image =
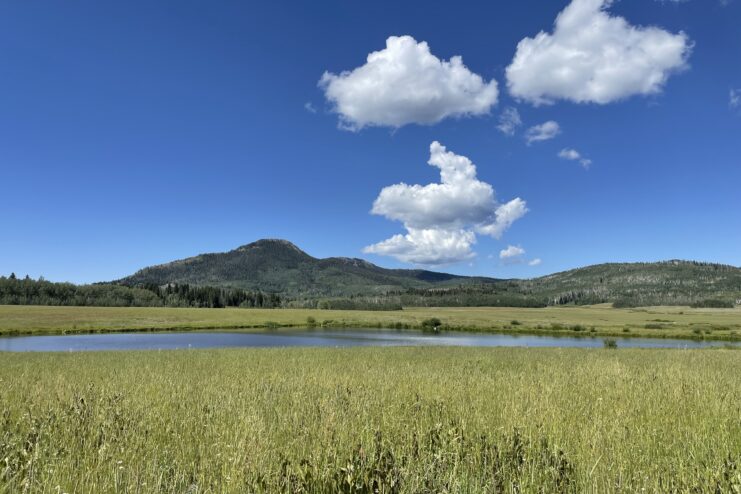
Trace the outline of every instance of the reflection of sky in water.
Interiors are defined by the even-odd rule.
[[[0,351],[72,351],[207,348],[232,347],[340,347],[363,346],[428,346],[505,347],[565,347],[598,348],[603,346],[603,338],[591,337],[560,337],[536,335],[509,335],[505,334],[452,332],[432,334],[409,330],[382,330],[366,329],[331,330],[311,329],[305,330],[288,329],[262,332],[243,332],[235,331],[140,333],[120,333],[83,335],[0,337]],[[615,338],[621,348],[702,348],[729,345],[725,342],[637,338]],[[738,342],[732,345],[741,347]]]

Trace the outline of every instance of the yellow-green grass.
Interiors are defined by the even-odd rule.
[[[103,493],[342,492],[430,492],[709,492],[738,493],[741,485],[741,353],[730,350],[624,350],[419,348],[199,350],[55,354],[4,354],[0,356],[0,493],[33,492]]]
[[[0,335],[19,334],[163,330],[261,328],[276,326],[305,326],[310,317],[319,325],[331,327],[420,327],[426,319],[439,318],[444,328],[469,330],[559,334],[590,334],[600,336],[643,336],[665,338],[699,338],[729,340],[741,340],[741,309],[693,309],[685,307],[653,307],[637,309],[616,309],[606,305],[538,308],[406,308],[401,311],[358,311],[283,309],[224,309],[69,307],[23,306],[0,306]]]

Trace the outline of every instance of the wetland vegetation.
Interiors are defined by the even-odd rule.
[[[294,309],[210,309],[143,307],[78,307],[0,306],[0,335],[14,335],[138,331],[230,329],[276,329],[282,327],[429,329],[436,327],[446,331],[501,332],[520,334],[671,338],[706,339],[732,341],[741,340],[741,309],[694,309],[686,307],[653,307],[637,309],[615,309],[606,304],[601,305],[537,308],[474,307],[470,308],[408,308],[398,311],[365,311]]]
[[[355,348],[345,349],[184,350],[180,351],[50,354],[4,354],[0,360],[0,492],[584,492],[737,492],[741,487],[741,351],[417,348]]]

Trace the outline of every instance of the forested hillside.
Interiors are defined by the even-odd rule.
[[[481,278],[466,277],[421,270],[393,270],[381,268],[363,260],[343,258],[316,259],[289,242],[282,240],[260,240],[226,253],[207,254],[144,269],[119,282],[129,286],[141,286],[146,284],[187,283],[196,285],[225,286],[279,293],[284,297],[284,306],[344,309],[398,308],[402,306],[493,306],[538,307],[553,305],[611,303],[619,307],[655,305],[700,305],[731,307],[741,296],[741,268],[727,265],[677,260],[652,263],[608,263],[571,270],[529,280]]]
[[[225,286],[279,293],[288,297],[301,298],[342,297],[357,294],[369,294],[384,295],[387,291],[417,287],[451,286],[479,281],[495,281],[487,278],[479,279],[421,270],[384,269],[361,259],[343,258],[318,259],[309,255],[288,241],[268,239],[254,242],[225,253],[211,253],[146,268],[117,282],[129,286],[138,286],[144,284],[164,284],[173,282],[207,286]]]
[[[422,270],[385,269],[360,259],[338,258],[316,259],[285,240],[261,240],[225,253],[206,254],[143,269],[117,282],[78,286],[66,283],[0,278],[0,304],[214,307],[277,307],[392,310],[408,306],[486,306],[541,307],[554,305],[612,303],[617,307],[629,307],[655,305],[690,305],[710,307],[733,307],[741,298],[741,268],[727,265],[678,260],[652,263],[608,263],[571,270],[527,280],[467,277]]]
[[[177,307],[206,307],[210,308],[231,307],[259,307],[268,308],[281,306],[281,300],[278,295],[232,288],[206,287],[191,286],[186,284],[168,284],[161,286],[151,284],[135,287],[109,284],[76,285],[69,283],[54,283],[42,279],[34,280],[27,277],[19,279],[13,273],[8,277],[0,277],[0,305],[96,306],[119,307],[154,307],[158,306]]]
[[[409,290],[388,294],[398,298],[401,304],[411,306],[542,306],[550,305],[612,303],[617,307],[628,307],[658,305],[685,305],[731,307],[741,298],[741,268],[718,264],[674,260],[654,263],[613,263],[591,266],[563,272],[529,280],[503,280],[490,283],[430,290]]]

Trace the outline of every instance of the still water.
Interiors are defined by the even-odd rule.
[[[340,330],[322,329],[283,329],[263,332],[217,331],[202,331],[146,333],[122,333],[50,336],[20,336],[0,338],[0,351],[23,352],[122,350],[154,350],[200,348],[245,347],[341,347],[364,346],[458,346],[481,347],[563,347],[596,348],[603,347],[603,337],[562,337],[531,335],[513,335],[486,333],[444,332],[431,334],[410,330],[347,329]],[[724,342],[668,339],[628,338],[615,338],[620,348],[704,348],[730,345]],[[741,347],[741,343],[733,343],[734,346]]]

